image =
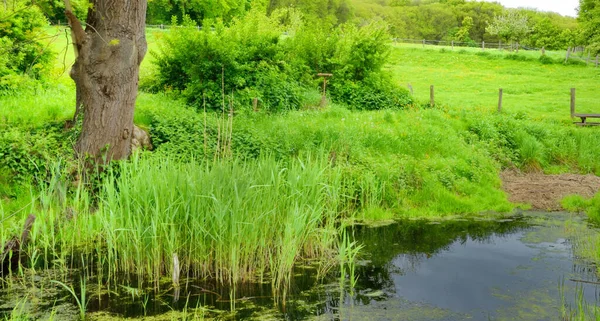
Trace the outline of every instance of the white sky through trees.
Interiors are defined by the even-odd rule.
[[[513,8],[522,7],[529,8],[533,8],[537,9],[541,11],[550,11],[557,12],[563,15],[577,17],[577,9],[579,5],[579,0],[484,0],[490,2],[498,2],[506,7]]]

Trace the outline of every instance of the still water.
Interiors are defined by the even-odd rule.
[[[203,311],[205,319],[234,320],[534,320],[563,320],[586,309],[591,319],[599,301],[598,274],[594,265],[579,256],[589,244],[589,238],[598,232],[581,217],[564,213],[522,213],[508,218],[496,219],[482,216],[467,220],[421,221],[396,221],[383,226],[356,225],[349,230],[354,240],[363,245],[356,269],[358,280],[355,289],[350,289],[348,279],[340,281],[339,271],[332,271],[324,278],[317,278],[317,269],[309,265],[298,266],[286,303],[274,301],[269,283],[241,285],[233,292],[210,283],[191,280],[178,293],[167,287],[159,292],[120,286],[116,292],[95,296],[91,292],[87,310],[92,319],[107,320],[112,318],[153,316],[151,320],[167,320],[183,318],[190,311]],[[49,301],[73,307],[73,299],[60,290],[54,297],[39,300]],[[3,291],[0,295],[0,309],[10,311],[10,294]],[[57,319],[76,319],[76,314],[65,313]],[[38,305],[36,318],[46,319]]]

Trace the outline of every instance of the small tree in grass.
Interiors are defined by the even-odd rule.
[[[527,16],[514,10],[512,10],[503,15],[495,17],[493,22],[488,25],[486,31],[492,35],[496,35],[507,42],[516,43],[517,47],[516,46],[517,53],[519,49],[519,42],[525,38],[532,30],[529,24]]]

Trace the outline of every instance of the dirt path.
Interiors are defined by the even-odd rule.
[[[556,211],[563,210],[559,202],[567,195],[577,194],[588,198],[593,196],[600,191],[600,177],[593,175],[577,175],[573,174],[551,175],[546,175],[538,173],[530,173],[526,174],[515,171],[506,171],[500,174],[503,182],[503,188],[509,196],[509,200],[514,203],[522,203],[531,204],[533,209]]]

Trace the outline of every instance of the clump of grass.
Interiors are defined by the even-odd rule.
[[[337,239],[335,224],[338,216],[339,188],[339,171],[328,168],[327,160],[309,157],[283,163],[270,157],[244,162],[238,160],[209,163],[194,162],[182,163],[168,157],[138,157],[108,171],[100,186],[96,204],[90,201],[89,191],[81,186],[74,191],[71,197],[60,203],[55,202],[54,194],[59,184],[52,183],[41,192],[40,222],[33,234],[33,242],[43,254],[44,262],[59,261],[69,266],[76,263],[72,257],[73,253],[83,253],[87,261],[85,266],[97,266],[106,277],[115,280],[120,277],[158,283],[161,276],[172,274],[171,258],[173,253],[178,253],[182,275],[199,278],[212,278],[222,283],[231,284],[270,277],[276,290],[282,289],[289,280],[293,265],[301,258],[329,255]]]

